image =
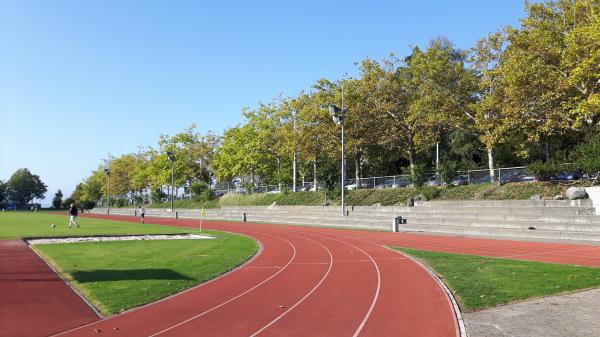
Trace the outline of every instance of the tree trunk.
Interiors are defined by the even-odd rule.
[[[410,173],[413,178],[415,178],[414,163],[414,153],[413,148],[411,142],[409,142],[408,145],[408,150],[407,150],[410,168]]]
[[[355,158],[355,183],[358,189],[360,180],[360,154],[357,154]]]
[[[282,185],[280,180],[281,174],[280,169],[281,165],[280,162],[280,158],[276,158],[277,164],[277,173],[278,189],[281,194]]]
[[[314,186],[314,190],[316,191],[318,190],[317,183],[317,163],[316,161],[317,160],[313,161],[313,177],[314,183],[313,181]]]
[[[494,166],[493,151],[492,153],[493,148],[489,147],[487,148],[488,158],[488,163],[490,175],[490,182],[492,183],[496,181]]]

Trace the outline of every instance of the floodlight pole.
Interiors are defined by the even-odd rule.
[[[175,190],[174,183],[174,161],[171,161],[172,165],[172,176],[171,193],[171,211],[175,210],[174,209],[174,194]]]
[[[342,215],[346,217],[345,206],[345,152],[344,129],[346,110],[345,111],[344,88],[344,82],[342,82],[342,108],[340,109],[334,105],[329,105],[329,113],[332,117],[335,124],[341,124],[341,163],[341,207]]]
[[[109,168],[106,168],[105,171],[106,172],[108,181],[107,182],[107,214],[110,214],[110,165]]]
[[[296,163],[297,159],[296,144],[296,117],[297,111],[292,109],[291,114],[292,112],[293,124],[293,134],[294,140],[293,138],[294,143],[293,154],[293,186],[292,191],[296,193],[296,187],[297,183],[296,178],[297,174]]]
[[[342,82],[342,103],[341,112],[342,116],[341,121],[341,189],[341,207],[342,215],[344,216],[346,215],[345,208],[345,150],[344,131],[345,117],[344,94],[344,82]]]

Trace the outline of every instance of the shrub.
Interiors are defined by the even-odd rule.
[[[153,203],[161,203],[162,199],[166,197],[166,195],[161,189],[157,188],[151,192],[151,199]]]
[[[444,163],[440,164],[439,169],[439,173],[441,177],[443,182],[448,183],[454,178],[455,178],[459,169],[459,167],[460,163],[455,161],[449,161]]]
[[[190,190],[193,195],[199,195],[203,192],[207,190],[208,190],[208,185],[206,182],[200,181],[195,181],[197,182],[192,182],[189,187]]]
[[[576,147],[572,155],[572,158],[577,166],[584,171],[589,174],[596,174],[600,172],[600,136],[597,135],[586,142],[581,144]]]
[[[426,166],[421,164],[414,164],[411,170],[411,166],[404,168],[404,173],[409,176],[409,180],[415,187],[419,187],[423,185],[427,180],[426,170]]]
[[[564,170],[564,166],[552,160],[543,162],[545,161],[538,160],[528,165],[526,169],[526,173],[533,175],[537,180],[542,181],[549,181],[552,177],[557,175]]]

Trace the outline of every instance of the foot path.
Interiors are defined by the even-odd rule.
[[[61,332],[60,336],[329,336],[460,336],[458,322],[452,304],[443,289],[429,273],[414,261],[399,253],[388,249],[385,245],[549,262],[596,266],[600,266],[600,247],[577,245],[521,242],[401,233],[393,233],[292,226],[204,221],[205,228],[235,232],[255,238],[263,245],[260,254],[240,268],[217,279],[158,302],[95,322]],[[195,227],[199,224],[197,220],[150,218],[146,222],[169,225]],[[135,217],[111,216],[109,218],[137,222]]]

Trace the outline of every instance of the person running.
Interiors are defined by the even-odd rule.
[[[141,218],[141,222],[144,223],[145,223],[145,210],[140,204],[139,209],[139,213]]]
[[[76,219],[78,215],[78,210],[75,204],[71,202],[69,210],[70,218],[68,227],[71,228],[72,225],[76,225],[77,228],[81,227],[76,223]]]

